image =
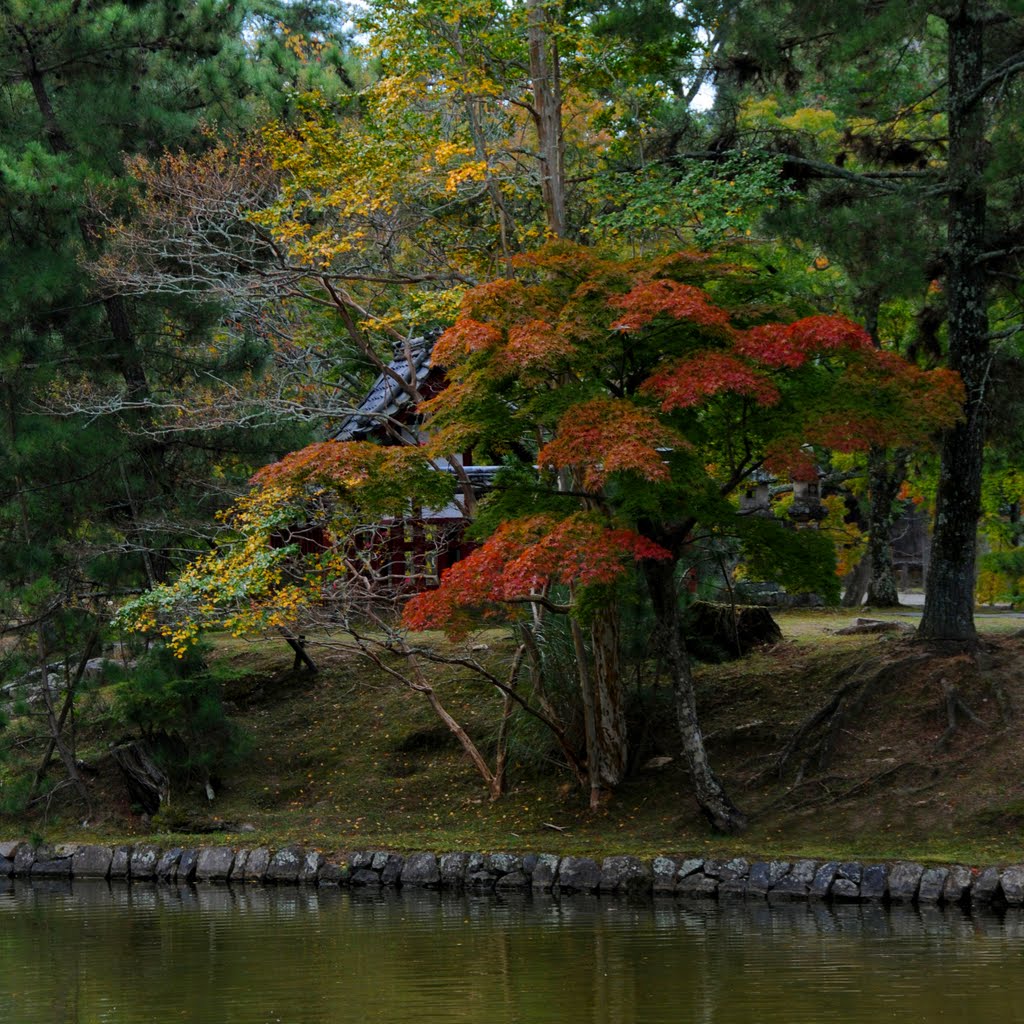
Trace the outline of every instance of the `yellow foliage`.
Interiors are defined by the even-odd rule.
[[[439,143],[434,150],[433,158],[438,167],[443,167],[451,163],[458,157],[467,157],[473,155],[473,150],[471,146],[457,144],[451,141],[446,140]]]
[[[771,96],[761,98],[745,100],[740,107],[739,119],[741,124],[748,125],[754,125],[777,120],[779,104],[776,98]]]
[[[837,119],[835,113],[830,110],[811,107],[805,107],[799,109],[790,115],[779,119],[780,124],[792,130],[806,132],[827,141],[838,137],[836,126]]]
[[[445,191],[450,194],[455,193],[458,189],[459,185],[467,181],[486,181],[488,168],[486,161],[476,161],[464,165],[448,174],[445,185]]]
[[[854,569],[863,556],[866,548],[867,538],[855,523],[845,522],[846,508],[843,498],[838,494],[822,498],[822,504],[827,511],[827,517],[819,523],[819,530],[828,534],[831,538],[835,546],[837,562],[836,574],[842,578]]]
[[[976,586],[976,600],[979,605],[993,605],[1006,595],[1010,588],[1008,579],[1005,575],[989,570],[984,570],[978,574]]]

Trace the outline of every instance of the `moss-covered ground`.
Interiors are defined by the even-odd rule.
[[[371,848],[547,851],[557,853],[682,853],[915,859],[980,863],[1020,860],[1024,820],[1024,646],[1018,616],[980,617],[983,647],[973,654],[928,654],[902,634],[838,636],[833,631],[853,621],[851,612],[780,613],[784,642],[739,661],[697,669],[701,714],[712,758],[734,799],[750,816],[750,829],[739,837],[713,834],[695,807],[675,733],[669,685],[631,684],[634,761],[629,779],[596,814],[548,741],[519,717],[514,718],[507,795],[493,802],[467,757],[421,696],[350,653],[317,651],[322,667],[317,676],[293,671],[288,647],[220,640],[215,657],[234,675],[225,693],[229,710],[248,736],[247,753],[215,782],[216,797],[210,803],[198,785],[177,787],[168,806],[151,821],[134,812],[103,750],[81,737],[81,754],[99,766],[93,819],[83,826],[74,800],[56,800],[30,819],[0,819],[0,833],[79,841],[228,842],[277,846],[296,841],[329,851]],[[833,723],[827,763],[798,751],[781,776],[770,766],[802,720],[859,673],[878,679],[861,704]],[[429,676],[443,702],[490,756],[501,697],[459,669],[433,666]],[[511,642],[495,631],[482,639],[475,655],[498,666],[510,658]],[[946,735],[953,689],[976,719],[958,713],[956,730]]]

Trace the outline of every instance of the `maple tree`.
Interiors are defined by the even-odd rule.
[[[841,317],[816,315],[778,321],[746,252],[729,253],[730,262],[701,253],[682,253],[654,262],[616,261],[568,244],[555,244],[516,261],[521,276],[467,292],[459,321],[438,341],[434,359],[445,366],[453,384],[425,406],[432,435],[428,450],[457,444],[497,454],[537,437],[538,484],[562,499],[562,513],[504,522],[479,549],[445,575],[438,591],[414,597],[404,612],[408,626],[461,628],[467,612],[531,602],[550,609],[558,589],[568,589],[569,599],[561,608],[600,628],[608,600],[584,600],[590,588],[605,587],[635,562],[645,579],[658,627],[658,647],[672,675],[681,734],[699,802],[717,828],[742,828],[743,821],[707,762],[680,622],[676,574],[698,529],[730,533],[762,549],[787,538],[782,528],[740,516],[727,498],[759,466],[797,475],[812,466],[809,444],[847,451],[895,441],[918,445],[958,415],[959,383],[948,371],[926,372],[874,347],[864,329]],[[619,679],[601,672],[600,642],[592,636],[595,673],[614,706]],[[726,308],[715,299],[715,292],[747,292],[748,302]],[[576,545],[571,554],[563,549],[567,535]]]
[[[678,576],[700,531],[735,537],[756,556],[751,561],[784,579],[789,571],[828,590],[831,544],[813,530],[794,534],[775,521],[741,514],[729,498],[759,466],[799,477],[813,470],[812,444],[849,452],[876,443],[922,444],[936,428],[957,418],[961,390],[954,373],[926,371],[875,349],[865,331],[844,317],[788,314],[765,287],[753,250],[744,247],[720,256],[690,252],[647,261],[620,261],[563,241],[515,259],[518,275],[467,291],[459,320],[438,340],[433,357],[448,373],[451,385],[423,405],[430,431],[426,446],[382,447],[360,442],[329,442],[305,448],[257,474],[255,491],[229,514],[240,535],[234,545],[200,560],[174,583],[147,594],[125,612],[126,622],[162,631],[174,644],[187,645],[202,626],[293,629],[337,587],[366,595],[348,541],[358,527],[409,514],[411,506],[440,506],[453,491],[453,476],[436,469],[466,448],[515,458],[532,451],[537,470],[523,466],[532,496],[501,486],[480,505],[480,519],[493,530],[480,547],[445,573],[438,589],[417,595],[404,606],[405,627],[465,631],[479,614],[543,628],[543,614],[569,613],[587,733],[587,776],[594,804],[621,779],[627,752],[615,586],[635,568],[644,579],[656,622],[655,644],[672,679],[680,730],[698,801],[717,828],[734,831],[744,823],[707,761],[680,616]],[[288,523],[300,526],[321,521],[333,540],[315,552],[269,543]]]
[[[351,537],[359,528],[406,515],[410,504],[444,504],[452,495],[452,477],[435,471],[415,447],[387,447],[365,442],[319,442],[264,468],[252,480],[257,486],[221,515],[225,526],[218,548],[194,560],[171,584],[159,587],[125,606],[121,616],[141,629],[156,629],[175,653],[182,655],[202,632],[214,625],[239,635],[266,630],[290,630],[338,581],[359,573],[361,552],[338,545],[336,539]],[[303,537],[315,537],[315,543],[299,547]]]
[[[299,638],[300,631],[312,631],[309,641],[367,659],[383,673],[424,698],[461,745],[495,799],[504,792],[507,761],[507,723],[515,707],[532,716],[553,734],[570,766],[581,776],[583,768],[564,726],[546,703],[533,704],[516,690],[525,649],[521,644],[510,661],[506,679],[496,674],[495,665],[483,665],[470,650],[447,655],[413,645],[396,625],[395,605],[419,580],[407,577],[408,567],[389,564],[386,554],[389,538],[412,520],[413,531],[425,525],[416,519],[415,505],[440,507],[453,498],[456,479],[429,461],[418,447],[330,441],[308,446],[261,470],[254,478],[255,488],[223,514],[218,548],[198,557],[173,580],[124,605],[116,621],[130,630],[156,635],[177,659],[187,659],[204,631],[226,629],[237,635],[284,635],[312,667]],[[446,707],[421,665],[426,660],[454,665],[503,699],[498,740],[492,763]],[[420,554],[424,560],[444,536],[424,537]]]

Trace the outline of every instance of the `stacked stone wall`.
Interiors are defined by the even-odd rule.
[[[858,902],[927,905],[1024,906],[1024,864],[982,868],[956,864],[931,868],[914,862],[870,863],[802,859],[761,861],[738,857],[727,860],[665,855],[648,860],[630,856],[610,856],[603,859],[535,853],[399,853],[383,850],[365,850],[333,855],[295,845],[279,849],[220,846],[163,848],[149,843],[127,846],[33,844],[17,840],[0,843],[0,885],[4,879],[97,879],[204,885],[221,884],[313,885],[361,888],[420,888],[479,892],[541,891],[557,893],[673,897],[685,899]]]

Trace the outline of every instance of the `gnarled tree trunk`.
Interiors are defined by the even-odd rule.
[[[689,659],[685,647],[675,581],[675,562],[647,560],[642,565],[657,624],[656,641],[662,663],[671,678],[675,697],[675,708],[683,752],[687,761],[699,806],[715,828],[730,833],[742,831],[746,826],[746,818],[731,801],[710,765],[697,714],[695,688]]]

